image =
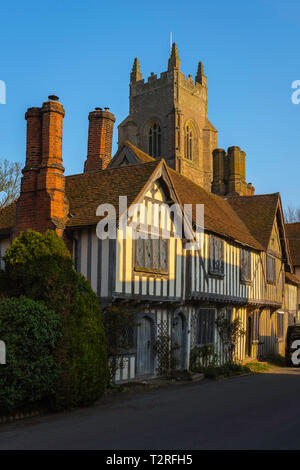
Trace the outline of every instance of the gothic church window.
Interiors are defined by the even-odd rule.
[[[193,159],[193,131],[190,125],[187,125],[185,129],[185,158],[191,160]]]
[[[148,147],[149,155],[155,158],[157,158],[161,157],[161,129],[159,125],[160,124],[154,123],[149,130],[148,137]]]

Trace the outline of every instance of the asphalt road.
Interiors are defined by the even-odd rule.
[[[174,386],[156,390],[142,392],[131,396],[109,399],[93,407],[79,410],[69,413],[40,417],[12,424],[0,426],[0,449],[146,449],[181,449],[185,450],[202,449],[300,449],[300,369],[283,369],[278,373],[259,374],[218,381],[204,381],[197,384]]]

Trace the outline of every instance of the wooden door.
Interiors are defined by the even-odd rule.
[[[247,321],[246,340],[246,354],[248,357],[252,357],[252,320],[251,316],[248,316]]]
[[[148,376],[153,374],[153,327],[153,323],[151,319],[147,317],[143,317],[138,323],[137,332],[137,376]]]
[[[175,366],[177,369],[181,369],[185,367],[185,321],[183,315],[179,314],[174,317],[173,323],[173,331],[172,340],[173,354],[175,361]]]

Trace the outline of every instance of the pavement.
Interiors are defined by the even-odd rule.
[[[151,450],[240,449],[300,449],[300,369],[284,368],[276,368],[266,373],[250,375],[215,381],[205,380],[199,382],[147,390],[137,393],[131,393],[103,398],[99,403],[89,408],[28,419],[0,426],[0,449],[64,449]]]

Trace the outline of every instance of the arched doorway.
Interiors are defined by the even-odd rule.
[[[144,315],[138,322],[137,329],[137,365],[136,363],[137,376],[149,376],[153,374],[154,364],[154,327],[152,319]]]
[[[172,353],[174,360],[174,365],[176,369],[182,369],[186,367],[185,360],[186,355],[185,354],[185,325],[186,323],[184,315],[180,313],[175,315],[173,320],[172,337],[172,343],[173,353]]]

